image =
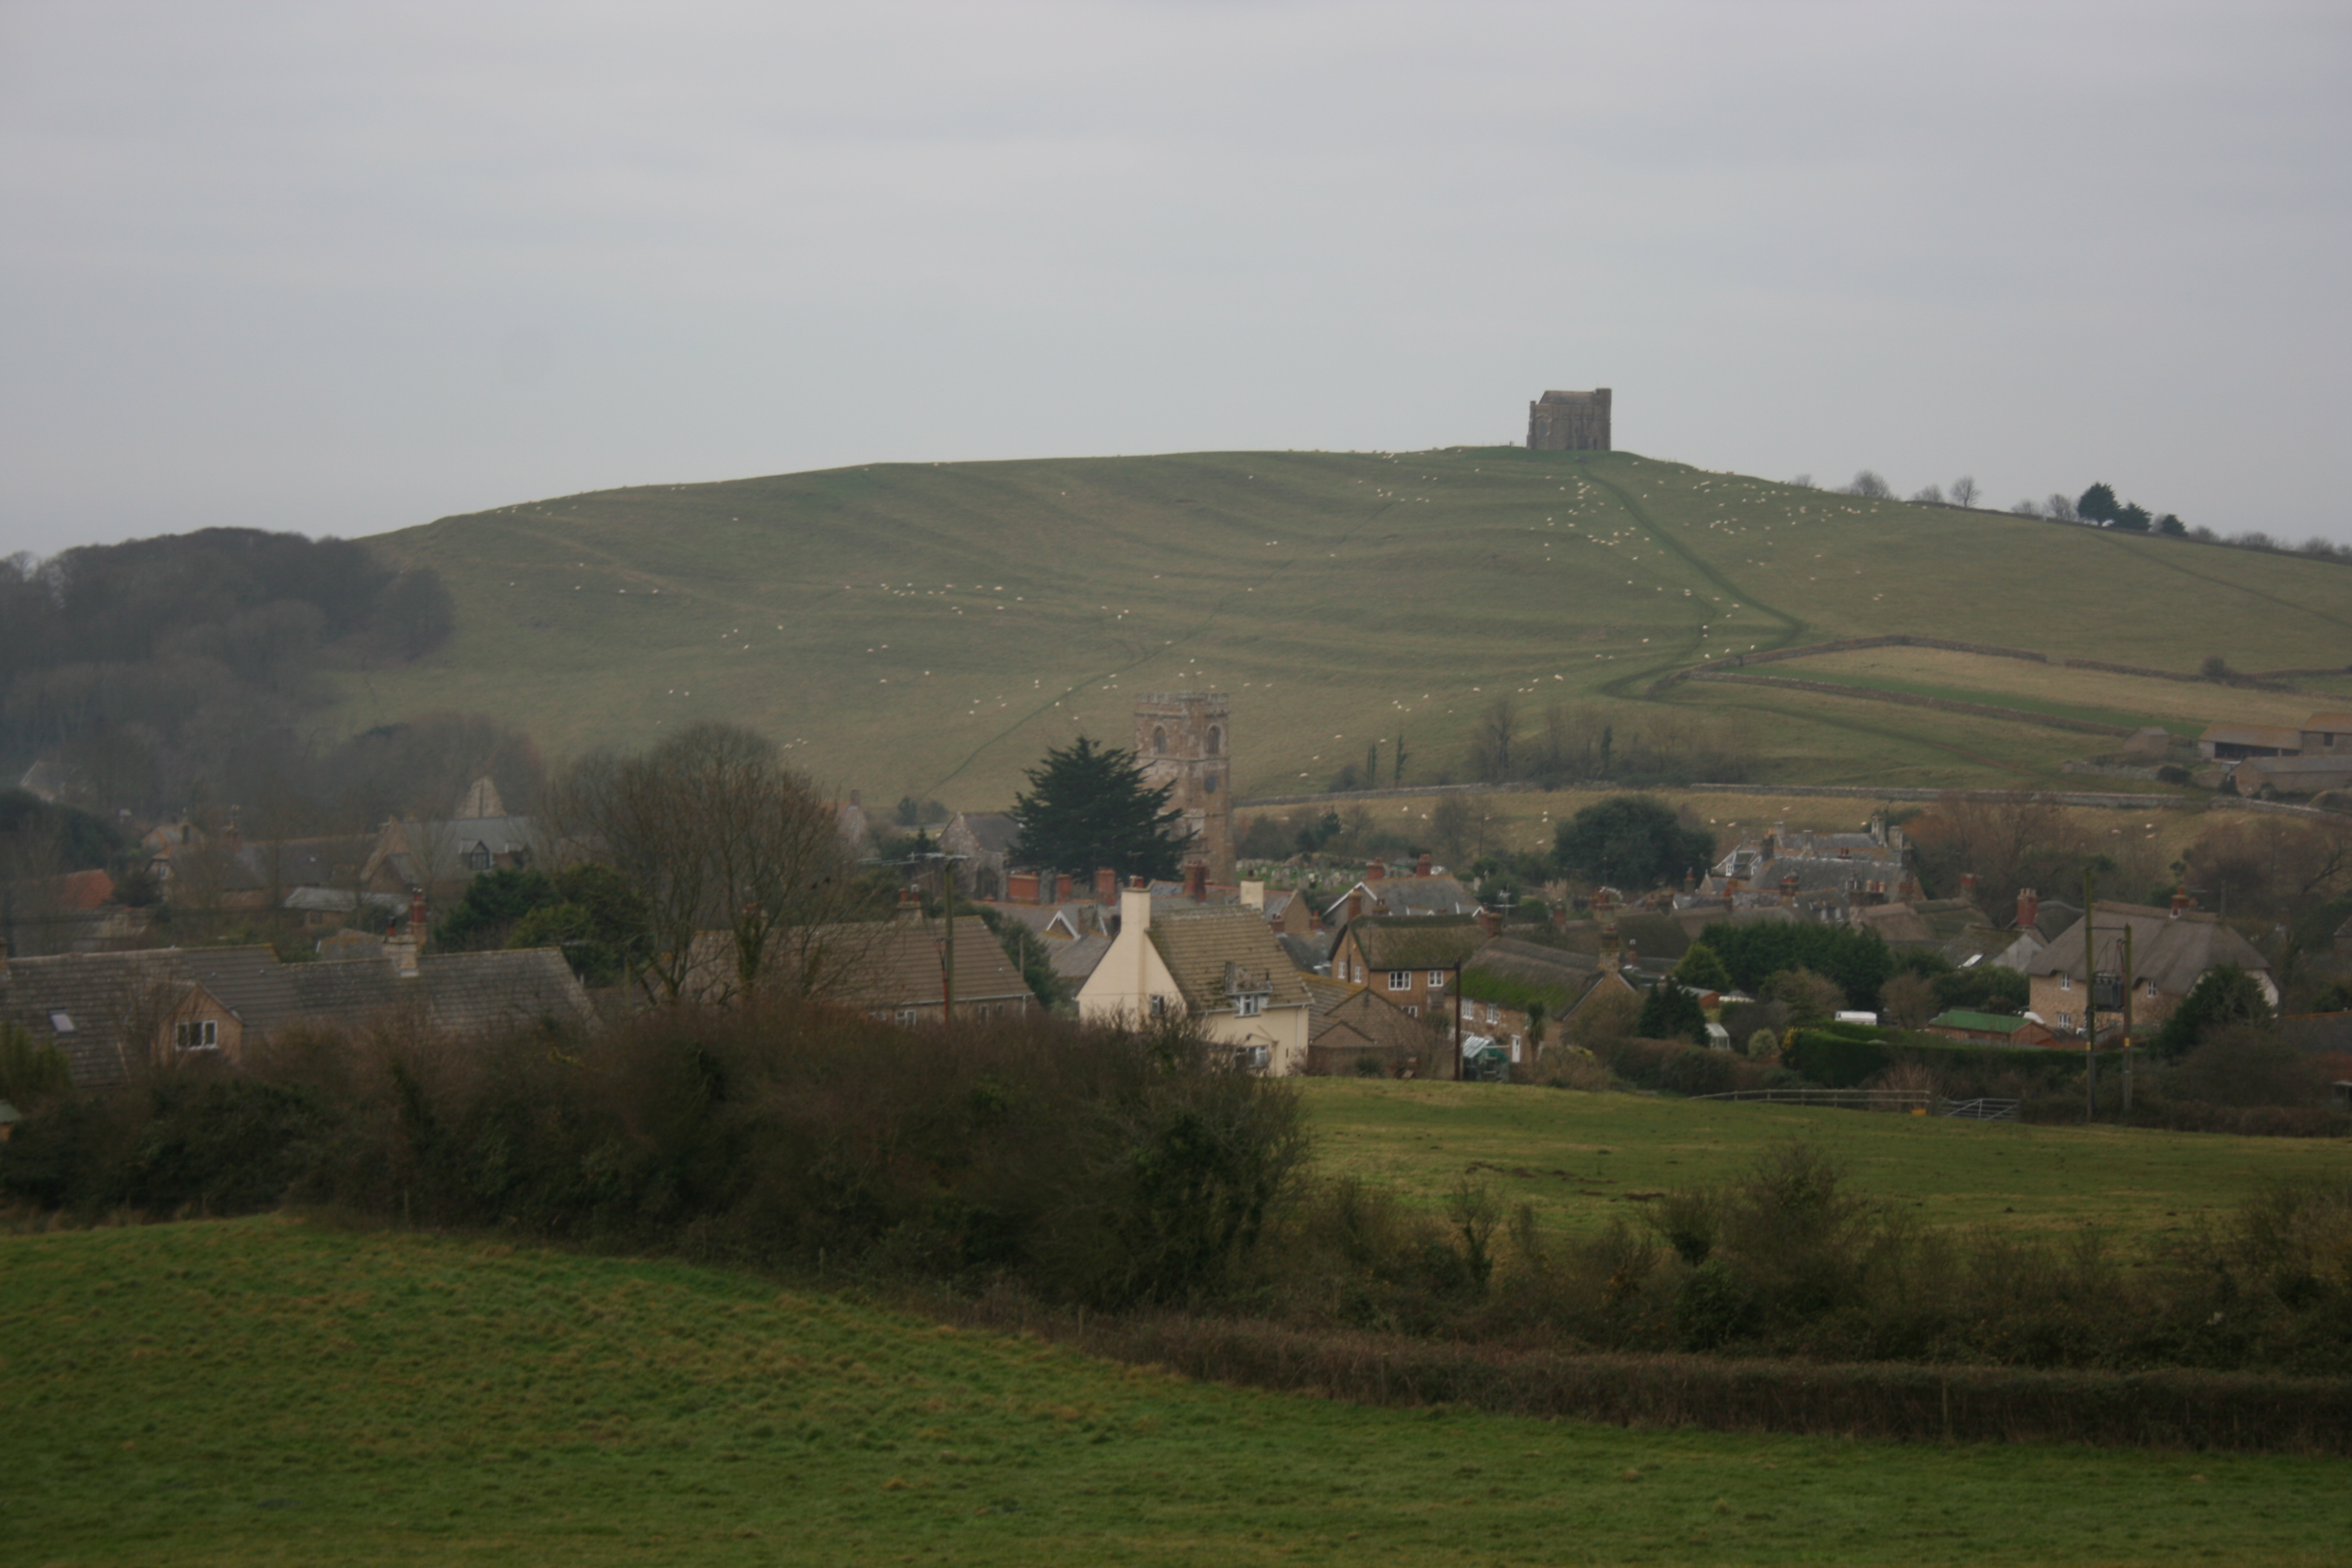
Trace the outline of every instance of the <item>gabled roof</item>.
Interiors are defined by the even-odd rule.
[[[1152,910],[1148,936],[1190,1010],[1197,1013],[1231,1009],[1236,991],[1265,993],[1267,1006],[1304,1006],[1309,999],[1304,980],[1257,911],[1237,905]]]
[[[1304,980],[1310,997],[1309,1045],[1366,1047],[1424,1053],[1442,1044],[1442,1038],[1428,1020],[1413,1017],[1373,992],[1316,975]]]
[[[1008,854],[1016,847],[1021,835],[1021,825],[1010,814],[999,812],[959,813],[941,834],[942,841],[960,828],[967,835],[979,851],[991,854]]]
[[[1583,994],[1603,968],[1596,956],[1506,937],[1488,942],[1463,965],[1462,994],[1478,999],[1485,993],[1502,993],[1487,981],[1501,981],[1513,989],[1522,988],[1541,994],[1556,1012]]]
[[[125,1042],[136,1024],[142,1038],[184,994],[189,984],[175,949],[139,952],[14,959],[0,975],[0,1020],[22,1026],[38,1045],[54,1045],[66,1058],[74,1084],[86,1087],[122,1081],[134,1063]]]
[[[2102,968],[2120,968],[2120,947],[2126,923],[2132,934],[2134,982],[2152,981],[2164,992],[2184,994],[2206,972],[2227,963],[2266,976],[2271,966],[2259,952],[2210,912],[2186,910],[2176,916],[2168,910],[2146,906],[2100,902],[2095,916],[2097,952]],[[2088,978],[2084,958],[2084,922],[2079,920],[2024,963],[2029,975],[2066,974],[2078,981]]]
[[[1090,933],[1050,944],[1048,961],[1050,967],[1058,977],[1076,984],[1082,984],[1092,974],[1110,948],[1111,939],[1107,936]]]
[[[842,979],[826,999],[866,1010],[940,1005],[944,997],[947,924],[945,921],[897,919],[873,928],[839,928],[866,941],[864,950],[848,958]],[[976,916],[957,916],[953,923],[956,1003],[1019,999],[1029,994],[1028,985],[993,934]]]
[[[1329,951],[1323,937],[1315,935],[1276,932],[1276,940],[1296,967],[1303,973],[1313,974],[1324,968],[1329,961]]]
[[[121,1082],[146,1050],[154,1029],[200,986],[246,1026],[248,1045],[290,1025],[313,1019],[352,1026],[392,1013],[411,1012],[423,1026],[445,1034],[474,1034],[551,1017],[567,1024],[585,1024],[593,1016],[588,998],[556,949],[425,955],[410,978],[382,959],[285,964],[268,948],[259,946],[86,954],[13,961],[0,984],[0,1015],[63,1051],[79,1086]]]
[[[2352,710],[2331,710],[2313,714],[2304,721],[2301,730],[2315,732],[2328,732],[2338,733],[2352,732]]]
[[[2352,756],[2322,754],[2250,757],[2236,763],[2236,766],[2267,777],[2330,776],[2352,773]]]
[[[1402,916],[1399,915],[1365,916],[1347,924],[1336,948],[1353,939],[1369,969],[1379,970],[1442,969],[1467,957],[1488,940],[1487,933],[1473,915]]]

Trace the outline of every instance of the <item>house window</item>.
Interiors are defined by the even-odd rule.
[[[1412,989],[1412,971],[1390,971],[1387,976],[1387,988],[1391,991],[1405,991]]]
[[[478,873],[489,870],[493,863],[493,856],[485,844],[478,843],[463,854],[463,863],[469,871]]]
[[[1461,1003],[1460,1011],[1461,1017],[1464,1022],[1475,1022],[1476,1005],[1471,1001],[1465,1000]]]
[[[1410,1016],[1416,1018],[1420,1016],[1420,1005],[1408,1005],[1404,1010]]]
[[[1236,1064],[1250,1070],[1262,1071],[1268,1067],[1270,1059],[1270,1047],[1262,1045],[1235,1047],[1234,1055]]]
[[[2059,990],[2067,991],[2071,990],[2071,974],[2062,972],[2059,976]]]
[[[1262,1015],[1266,999],[1264,995],[1245,994],[1235,997],[1235,1015],[1241,1017],[1254,1017]]]
[[[912,1007],[902,1007],[897,1011],[897,1022],[903,1026],[911,1026],[918,1021],[919,1010]]]
[[[1168,1013],[1168,1004],[1166,996],[1155,994],[1150,997],[1149,1014],[1151,1018],[1158,1019],[1165,1017]]]
[[[174,1026],[174,1045],[176,1049],[183,1051],[213,1050],[218,1048],[217,1021],[211,1019],[178,1021]]]
[[[2070,1013],[2062,1011],[2057,1014],[2058,1027],[2063,1030],[2071,1030],[2074,1026],[2074,1016]]]
[[[1446,975],[1446,971],[1432,969],[1427,973],[1427,986],[1433,991],[1443,987]]]
[[[1360,985],[1365,983],[1366,975],[1365,967],[1359,959],[1352,965],[1352,982]]]
[[[1490,1026],[1497,1024],[1499,1020],[1499,1009],[1496,1005],[1489,1004],[1486,1009],[1486,1021]]]
[[[2149,979],[2144,983],[2145,989],[2144,993],[2146,999],[2154,1000],[2158,994],[2158,987],[2155,980]]]
[[[62,1011],[51,1011],[48,1016],[51,1027],[54,1033],[59,1035],[70,1035],[78,1031],[74,1021],[68,1013]]]

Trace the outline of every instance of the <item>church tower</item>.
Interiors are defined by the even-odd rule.
[[[1192,854],[1206,861],[1210,880],[1231,885],[1235,878],[1235,858],[1230,806],[1232,746],[1229,700],[1224,694],[1198,692],[1144,693],[1137,704],[1135,752],[1150,786],[1172,785],[1168,805],[1183,812],[1184,826],[1193,834]]]

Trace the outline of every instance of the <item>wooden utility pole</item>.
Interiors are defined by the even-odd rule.
[[[2126,915],[2123,944],[2122,1060],[2121,1109],[2126,1120],[2132,1108],[2133,1060],[2132,987],[2134,984],[2133,930]]]
[[[2096,1120],[2095,1047],[2097,999],[2097,977],[2095,912],[2094,872],[2086,867],[2084,876],[2084,906],[2083,946],[2086,973],[2084,1022],[2085,1057],[2086,1120]]]

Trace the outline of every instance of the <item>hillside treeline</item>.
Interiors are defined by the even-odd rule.
[[[23,553],[0,562],[0,763],[17,773],[37,758],[48,760],[77,799],[104,814],[163,815],[196,800],[234,795],[237,780],[267,773],[301,718],[327,700],[317,676],[323,662],[414,658],[441,643],[454,625],[451,597],[430,568],[401,571],[357,542],[242,529],[215,529],[100,546],[76,547],[43,563]]]

